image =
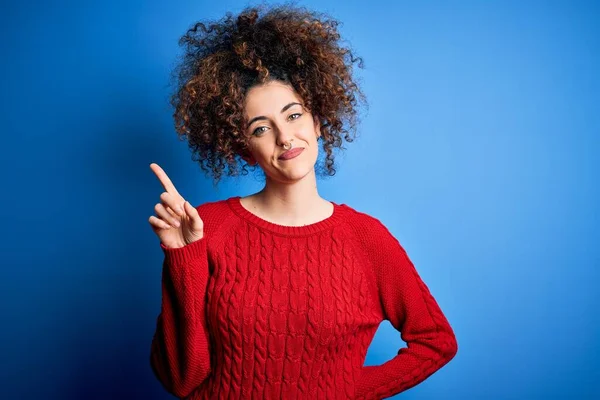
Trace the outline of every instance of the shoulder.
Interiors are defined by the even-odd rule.
[[[213,235],[223,227],[227,225],[229,219],[230,220],[233,213],[228,203],[229,199],[221,199],[223,200],[208,201],[195,206],[198,213],[204,224],[204,228],[206,233]]]
[[[219,215],[228,208],[227,199],[208,201],[200,204],[195,207],[198,211],[200,215],[208,218],[215,217]]]
[[[404,250],[397,238],[392,233],[390,229],[378,218],[365,212],[357,210],[345,204],[341,205],[347,209],[347,217],[346,222],[349,228],[357,239],[361,247],[368,253],[372,255],[388,251],[392,247],[398,249]]]
[[[385,225],[378,218],[367,213],[356,209],[346,204],[340,204],[345,210],[346,221],[351,228],[353,230],[362,235],[366,232],[381,234],[390,232]]]

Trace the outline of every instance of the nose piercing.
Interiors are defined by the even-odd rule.
[[[289,142],[283,145],[284,149],[288,150],[292,148],[293,143],[291,142],[295,139],[291,139]]]

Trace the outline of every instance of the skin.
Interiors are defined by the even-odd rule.
[[[266,179],[264,188],[256,193],[241,199],[242,205],[254,214],[270,222],[287,226],[301,226],[317,222],[330,216],[333,211],[333,204],[321,197],[318,193],[315,166],[319,151],[320,124],[316,118],[302,106],[302,100],[290,85],[277,81],[272,81],[263,85],[255,86],[247,92],[245,104],[245,116],[248,122],[259,116],[267,117],[251,123],[246,132],[251,137],[248,149],[250,156],[243,158],[251,165],[258,164],[265,174]],[[304,151],[298,156],[289,160],[281,160],[277,158],[285,151],[283,145],[291,140],[294,148],[303,147]],[[292,106],[282,113],[282,109],[293,101],[301,104]]]
[[[203,222],[200,217],[197,210],[187,201],[181,196],[168,176],[162,168],[155,163],[151,163],[150,167],[165,190],[160,196],[160,202],[156,204],[155,209],[156,216],[150,216],[149,222],[153,230],[163,244],[169,248],[179,248],[198,240],[203,237]]]
[[[266,178],[265,186],[258,192],[240,199],[242,204],[247,210],[267,221],[284,226],[302,226],[318,222],[329,217],[333,212],[333,204],[320,196],[317,189],[315,166],[319,151],[318,138],[320,134],[320,125],[317,118],[302,106],[302,100],[290,85],[277,81],[272,81],[262,85],[255,86],[248,91],[245,101],[245,117],[251,122],[246,133],[251,136],[248,149],[249,154],[243,158],[251,165],[257,165],[264,170]],[[165,246],[171,248],[182,247],[203,237],[203,223],[196,209],[180,195],[173,183],[164,170],[155,162],[149,165],[164,189],[155,208],[155,214],[148,219],[153,230]],[[294,149],[301,147],[305,150],[298,156],[289,160],[282,160],[278,157],[287,150],[282,145],[291,141]],[[283,108],[294,102],[301,103],[292,106],[281,112]],[[265,117],[254,121],[257,116]]]

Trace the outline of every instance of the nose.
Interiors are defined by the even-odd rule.
[[[292,139],[293,141],[292,127],[283,127],[279,125],[277,125],[276,127],[275,125],[276,141],[277,145],[282,147],[287,143],[289,143]]]

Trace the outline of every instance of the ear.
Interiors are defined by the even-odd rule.
[[[319,138],[321,135],[321,128],[320,119],[318,115],[314,115],[313,117],[314,121],[314,125],[317,138]]]

